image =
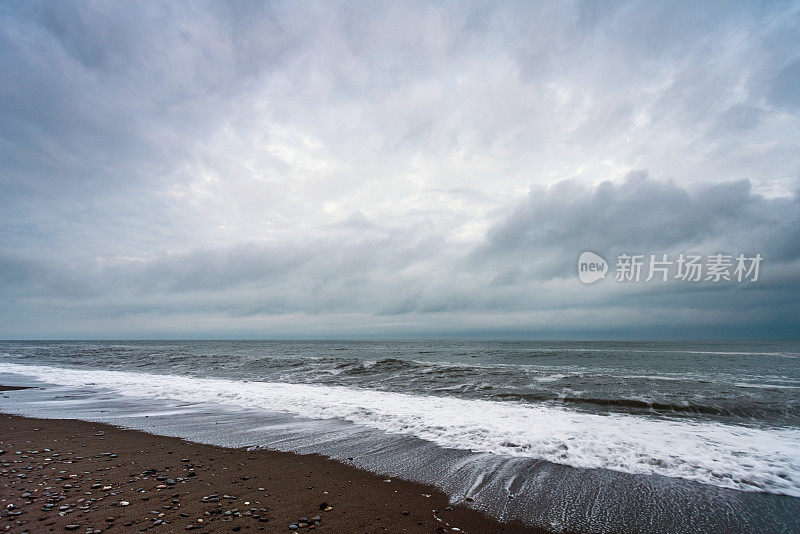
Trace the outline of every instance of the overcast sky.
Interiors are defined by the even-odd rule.
[[[787,2],[522,2],[516,3],[242,2],[3,2],[0,6],[0,338],[313,338],[474,337],[579,338],[800,337],[800,4]],[[615,258],[621,253],[763,255],[757,282],[614,281]],[[586,286],[578,280],[577,258],[585,249],[598,253],[611,264],[607,279]]]

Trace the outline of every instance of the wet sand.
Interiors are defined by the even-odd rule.
[[[162,531],[195,530],[199,532],[299,532],[315,530],[337,533],[371,533],[394,532],[425,533],[461,532],[478,533],[541,533],[545,531],[517,524],[502,524],[468,507],[451,505],[443,493],[430,486],[394,479],[390,480],[317,455],[298,455],[286,452],[221,448],[85,421],[32,419],[2,414],[0,418],[0,530],[15,532],[49,532]]]

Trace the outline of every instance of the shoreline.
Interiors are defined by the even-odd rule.
[[[765,491],[741,491],[685,478],[549,462],[534,455],[520,457],[470,450],[472,442],[481,447],[481,440],[463,442],[464,446],[451,448],[429,439],[383,431],[368,424],[322,417],[329,406],[346,406],[349,413],[386,414],[391,421],[417,421],[407,411],[435,430],[470,433],[475,427],[461,424],[464,420],[491,423],[494,412],[462,400],[461,410],[434,410],[440,397],[383,398],[352,399],[329,394],[362,390],[283,386],[171,374],[127,373],[95,369],[4,364],[0,384],[27,389],[0,393],[0,413],[64,422],[61,433],[84,440],[73,445],[76,455],[92,439],[102,446],[109,438],[89,430],[102,424],[144,432],[147,437],[170,436],[183,448],[187,442],[210,445],[213,451],[259,448],[260,476],[281,476],[272,494],[293,495],[294,501],[268,507],[289,510],[280,516],[281,526],[264,530],[285,533],[291,521],[316,517],[307,510],[293,511],[305,492],[304,478],[313,478],[335,466],[325,484],[342,486],[363,470],[372,477],[368,485],[361,483],[357,491],[378,495],[368,511],[358,510],[362,499],[353,497],[351,514],[361,514],[359,523],[344,521],[330,531],[359,532],[447,531],[496,532],[682,532],[686,531],[765,532],[793,532],[800,527],[800,497]],[[697,465],[714,446],[691,451],[680,440],[663,455],[658,445],[638,447],[645,435],[653,437],[652,420],[631,418],[630,435],[629,440],[617,432],[593,434],[599,427],[577,414],[573,434],[541,425],[556,424],[566,419],[546,417],[523,418],[509,428],[544,432],[557,442],[579,437],[574,451],[582,454],[581,445],[596,444],[595,456],[608,445],[631,443],[631,453],[650,451],[650,458],[674,458],[677,465]],[[795,442],[790,435],[785,441],[765,439],[783,435],[763,432],[763,444],[740,432],[731,444],[752,442],[753,453],[717,471],[735,476],[743,462],[755,462],[737,481],[760,484],[798,449],[781,449],[778,445]],[[397,509],[428,518],[409,525],[395,515],[378,513],[401,496],[394,492],[395,477],[416,483],[415,497],[442,493],[441,502]],[[148,464],[133,454],[148,450],[158,452],[167,438],[159,437],[157,446],[143,444],[130,455],[121,449],[98,449],[93,454],[111,453],[146,466],[124,476],[152,479]],[[454,516],[450,501],[484,513],[485,524],[476,528]],[[222,477],[240,465],[236,462],[205,481],[223,494],[237,495],[236,480],[231,488],[221,487]],[[317,467],[285,470],[283,464],[311,454],[322,455]],[[142,510],[143,515],[154,512],[175,523],[174,511]],[[65,419],[96,423],[76,437],[78,423]],[[156,475],[182,483],[183,471]],[[669,421],[662,421],[666,439],[676,434]],[[794,468],[788,463],[786,488],[793,482]],[[190,500],[212,496],[193,488]],[[426,399],[423,407],[396,402]],[[42,450],[40,435],[33,435],[32,445]],[[748,427],[725,427],[729,431],[748,432]],[[247,509],[238,511],[245,517],[253,516],[259,514]],[[0,439],[7,433],[0,415]],[[615,418],[594,418],[613,426]],[[283,451],[270,459],[266,450]],[[178,505],[185,509],[189,505],[178,496]],[[32,469],[59,467],[31,464]],[[285,411],[271,409],[281,401]],[[490,405],[507,409],[509,402]],[[492,432],[491,424],[476,427]]]
[[[0,524],[4,531],[23,532],[99,531],[194,530],[201,532],[285,532],[315,530],[334,532],[450,532],[543,534],[547,531],[517,523],[502,523],[468,506],[451,504],[446,494],[429,485],[384,477],[319,455],[306,455],[262,449],[232,449],[115,427],[111,425],[68,419],[38,419],[2,414],[0,445],[0,500],[3,510]],[[307,526],[301,526],[300,518],[308,518]]]

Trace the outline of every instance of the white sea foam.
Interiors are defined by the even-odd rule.
[[[387,432],[414,436],[447,447],[506,455],[530,457],[582,468],[603,468],[637,474],[656,474],[747,491],[763,491],[800,497],[800,428],[763,429],[717,423],[659,419],[619,414],[603,415],[589,414],[552,406],[395,393],[335,386],[239,381],[181,376],[21,365],[0,362],[0,372],[24,374],[52,383],[76,386],[95,384],[123,395],[195,402],[213,402],[236,406],[261,408],[291,413],[311,418],[339,418]]]
[[[775,384],[746,383],[739,382],[734,384],[735,386],[744,388],[761,389],[800,389],[800,386],[795,386]]]
[[[556,374],[546,375],[542,375],[533,377],[534,382],[545,383],[555,382],[565,378],[570,375],[560,374]]]

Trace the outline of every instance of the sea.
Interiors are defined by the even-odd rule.
[[[452,501],[477,508],[504,521],[515,520],[561,532],[800,532],[800,341],[462,341],[0,341],[0,384],[37,386],[0,395],[0,411],[38,417],[85,419],[226,446],[261,448],[320,454],[384,475],[433,484],[450,495]]]

